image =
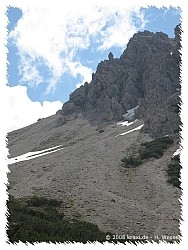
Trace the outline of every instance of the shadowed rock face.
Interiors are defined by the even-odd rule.
[[[120,120],[127,111],[139,105],[136,111],[136,118],[141,118],[145,120],[145,125],[143,129],[156,137],[163,134],[170,133],[177,129],[180,123],[178,113],[174,111],[174,107],[169,105],[169,97],[176,95],[176,105],[180,102],[178,96],[180,88],[180,80],[179,82],[180,71],[179,67],[180,61],[180,56],[179,52],[180,44],[180,29],[178,25],[175,29],[175,38],[170,38],[165,34],[161,32],[154,33],[147,31],[137,33],[131,38],[125,50],[119,59],[114,57],[112,53],[110,52],[107,60],[102,61],[97,67],[96,73],[93,73],[91,83],[86,83],[71,94],[69,101],[64,104],[60,113],[65,116],[82,113],[81,114],[99,123],[106,121]]]

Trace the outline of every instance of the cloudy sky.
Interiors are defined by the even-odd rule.
[[[10,117],[9,131],[25,126],[34,122],[39,118],[53,114],[69,99],[69,94],[86,81],[90,82],[92,73],[95,72],[98,63],[102,60],[107,59],[107,55],[111,51],[115,57],[119,57],[125,48],[130,38],[138,31],[149,30],[153,32],[160,31],[167,33],[169,37],[174,37],[174,28],[180,21],[181,9],[177,7],[164,7],[162,8],[138,6],[127,6],[126,1],[78,1],[68,0],[65,5],[51,5],[53,4],[38,5],[24,4],[16,8],[10,6],[7,10],[8,24],[7,28],[8,34],[8,40],[7,44],[8,52],[8,83],[7,94],[12,114]]]

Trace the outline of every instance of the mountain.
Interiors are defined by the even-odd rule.
[[[148,132],[153,136],[165,135],[172,132],[177,129],[180,123],[178,113],[174,112],[179,102],[180,86],[180,68],[179,70],[180,60],[179,50],[180,46],[180,29],[178,25],[175,29],[175,38],[170,38],[165,34],[161,32],[154,33],[147,31],[137,33],[131,38],[125,50],[119,59],[114,57],[112,53],[110,52],[107,60],[102,61],[98,66],[96,72],[92,76],[92,82],[86,83],[71,94],[68,102],[64,104],[60,114],[65,116],[74,114],[75,115],[81,114],[88,118],[92,122],[100,124],[104,122],[121,120],[128,110],[138,107],[135,111],[135,118],[139,118],[145,119],[145,125],[144,130]]]
[[[175,38],[169,38],[166,34],[159,32],[155,34],[149,31],[139,32],[132,37],[120,58],[114,58],[113,53],[109,53],[108,59],[99,63],[90,83],[86,83],[71,94],[69,99],[55,115],[42,119],[31,125],[8,134],[8,146],[10,154],[8,179],[9,183],[8,193],[23,205],[32,195],[60,200],[62,201],[61,210],[64,214],[64,219],[74,223],[75,219],[95,224],[100,230],[114,234],[130,236],[147,235],[149,240],[157,240],[157,236],[161,239],[165,235],[167,241],[177,240],[180,234],[181,207],[180,203],[181,191],[179,178],[180,174],[179,151],[180,135],[179,137],[180,124],[179,109],[181,88],[180,83],[180,29],[178,25],[175,29]],[[10,218],[11,223],[23,224],[19,216],[14,215]],[[33,214],[40,209],[30,206],[29,215]],[[23,235],[16,233],[16,237],[25,237],[26,228]]]

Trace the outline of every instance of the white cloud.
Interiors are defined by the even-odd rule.
[[[84,1],[84,5],[76,1],[68,1],[65,6],[55,5],[50,5],[46,4],[42,6],[38,5],[22,5],[23,16],[18,22],[14,30],[10,33],[9,37],[14,41],[17,46],[21,56],[20,67],[23,76],[23,80],[37,84],[43,81],[37,68],[37,60],[41,59],[50,69],[52,76],[48,87],[48,91],[52,89],[65,71],[74,77],[80,75],[84,82],[90,79],[89,75],[92,70],[79,62],[75,60],[74,56],[79,49],[86,49],[91,45],[91,41],[95,40],[96,46],[100,49],[106,50],[113,46],[125,47],[130,37],[135,33],[137,29],[131,19],[132,15],[136,15],[140,20],[142,27],[145,23],[144,19],[138,7],[127,7],[127,3],[123,1],[110,2],[104,1],[98,1],[89,3]]]
[[[22,77],[21,81],[26,82],[28,82],[30,86],[34,85],[38,85],[44,80],[42,76],[40,75],[39,71],[35,62],[31,57],[27,56],[23,53],[24,54],[20,54],[21,63],[18,67],[19,72]]]
[[[6,90],[6,96],[7,112],[6,116],[7,122],[7,131],[11,131],[31,124],[37,121],[39,119],[37,118],[42,118],[55,114],[58,109],[61,109],[62,105],[63,104],[59,101],[49,102],[50,101],[45,101],[41,104],[40,102],[32,102],[29,98],[27,94],[27,87],[18,85],[18,86],[11,87],[7,86],[5,90]]]
[[[77,75],[80,75],[82,80],[80,81],[82,82],[77,83],[76,86],[77,88],[84,84],[86,81],[89,82],[92,80],[92,70],[89,68],[83,65],[79,62],[75,62],[69,61],[71,62],[67,63],[68,67],[69,67],[70,73],[73,77],[77,77]]]
[[[129,40],[133,35],[133,34],[137,32],[138,28],[144,28],[146,22],[143,15],[138,8],[135,7],[134,9],[127,9],[123,8],[118,10],[118,11],[113,13],[113,25],[110,25],[106,30],[102,31],[102,38],[101,42],[102,42],[99,48],[100,49],[108,49],[114,46],[125,48]],[[140,20],[140,27],[136,27],[133,22],[132,17],[135,16]]]

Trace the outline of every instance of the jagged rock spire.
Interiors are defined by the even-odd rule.
[[[114,56],[112,52],[111,51],[108,55],[108,58],[110,61],[114,59]]]

